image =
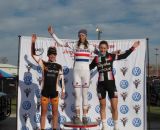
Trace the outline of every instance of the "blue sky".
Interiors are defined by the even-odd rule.
[[[154,48],[160,48],[160,7],[160,0],[12,0],[0,0],[0,57],[6,56],[9,60],[8,63],[16,65],[18,58],[18,35],[30,36],[33,32],[40,36],[45,36],[49,37],[47,30],[48,25],[54,26],[55,31],[60,38],[70,38],[77,39],[77,31],[81,28],[87,28],[89,36],[88,34],[89,39],[97,39],[96,26],[99,26],[103,32],[101,36],[102,39],[131,39],[144,38],[148,37],[150,45],[150,62],[155,64],[155,52]],[[160,55],[160,49],[159,52]],[[160,58],[159,61],[160,64]]]

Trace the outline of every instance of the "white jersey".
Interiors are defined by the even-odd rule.
[[[88,48],[85,49],[85,48],[83,44],[79,44],[81,45],[78,47],[76,42],[76,44],[70,43],[72,44],[67,44],[69,48],[71,48],[73,50],[74,56],[74,69],[78,69],[83,70],[81,69],[85,70],[89,70],[89,67],[91,55],[92,53],[95,49],[91,43],[90,45],[89,43]],[[65,46],[65,44],[54,34],[52,35],[54,39],[55,39],[58,44]]]

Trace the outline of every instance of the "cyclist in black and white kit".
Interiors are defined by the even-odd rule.
[[[47,52],[48,60],[47,62],[43,60],[38,56],[36,55],[35,50],[35,43],[37,38],[35,34],[33,34],[32,37],[31,54],[34,60],[41,66],[42,70],[43,78],[43,82],[41,94],[41,130],[45,130],[45,125],[46,115],[48,107],[48,103],[51,102],[52,106],[52,112],[53,120],[52,126],[53,124],[53,130],[56,130],[58,126],[58,100],[59,102],[58,93],[58,81],[61,81],[62,93],[62,97],[64,97],[65,90],[64,83],[62,68],[62,66],[54,61],[56,61],[56,58],[57,52],[55,47],[49,47]]]
[[[115,79],[112,71],[113,67],[113,61],[118,60],[124,59],[128,57],[135,49],[135,48],[139,46],[139,41],[136,41],[131,48],[125,51],[125,53],[121,54],[112,54],[107,52],[108,48],[108,43],[105,41],[101,41],[99,45],[99,48],[100,52],[93,60],[90,65],[90,70],[95,69],[93,68],[97,67],[99,73],[97,89],[97,92],[100,103],[100,112],[102,123],[102,130],[106,130],[106,124],[105,126],[106,120],[106,91],[108,91],[108,94],[110,99],[112,110],[112,115],[114,122],[114,130],[118,130],[118,112],[117,108],[118,100],[118,96],[116,87],[115,83]]]

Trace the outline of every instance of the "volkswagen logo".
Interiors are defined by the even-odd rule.
[[[132,94],[132,99],[137,102],[141,100],[141,94],[138,92],[136,92]]]
[[[31,107],[31,102],[29,101],[24,101],[22,105],[22,106],[24,110],[29,110]]]
[[[112,118],[108,118],[107,123],[109,126],[113,127],[114,125],[113,119]]]
[[[126,105],[122,105],[120,108],[120,112],[123,114],[127,114],[129,110],[129,107]]]
[[[36,123],[40,123],[40,118],[41,118],[40,114],[36,114],[34,117],[34,122]]]
[[[95,107],[95,111],[98,113],[100,113],[100,105],[98,105]]]
[[[120,86],[123,90],[124,89],[128,88],[129,84],[127,80],[121,80],[120,82]]]
[[[132,122],[132,124],[136,127],[140,127],[141,125],[141,119],[139,118],[134,118]]]
[[[135,76],[139,76],[141,73],[141,69],[138,67],[134,67],[132,70],[132,74]]]

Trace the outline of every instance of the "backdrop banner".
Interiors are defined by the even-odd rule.
[[[116,85],[118,92],[118,98],[119,124],[120,130],[147,130],[146,121],[146,70],[146,49],[147,43],[146,39],[127,39],[123,40],[106,40],[109,44],[109,52],[115,51],[120,49],[122,53],[131,47],[135,41],[140,40],[140,46],[133,51],[134,52],[124,60],[114,61],[113,70],[115,77],[116,81]],[[19,76],[18,99],[18,107],[17,130],[37,130],[40,126],[41,102],[40,104],[41,90],[42,72],[41,68],[34,60],[31,55],[31,37],[22,36],[20,39]],[[66,47],[57,47],[57,63],[61,64],[63,67],[65,82],[66,91],[66,95],[64,100],[60,99],[59,104],[59,116],[58,120],[59,128],[64,128],[63,123],[67,121],[71,121],[72,116],[75,114],[75,95],[73,85],[73,66],[74,56],[73,52],[70,48]],[[96,90],[97,81],[98,77],[97,68],[91,71],[91,79],[88,94],[89,107],[88,118],[90,122],[97,121],[99,122],[99,126],[95,128],[91,128],[96,130],[101,128],[100,115],[100,109],[99,102]],[[39,57],[46,61],[48,60],[47,54],[47,50],[49,46],[54,46],[56,42],[50,38],[38,37],[36,43],[36,55],[39,55]],[[106,109],[107,120],[106,124],[107,126],[107,130],[113,130],[113,121],[111,113],[111,108],[108,96],[107,97],[107,104]],[[46,117],[46,129],[51,130],[52,116],[52,108],[51,104],[48,104],[48,113]],[[64,43],[74,44],[78,41],[69,39],[62,39]],[[98,45],[100,41],[96,40],[89,40],[89,43]],[[91,57],[91,62],[94,57],[94,52]],[[59,86],[59,95],[61,95],[61,90]],[[76,130],[75,128],[66,128]]]

